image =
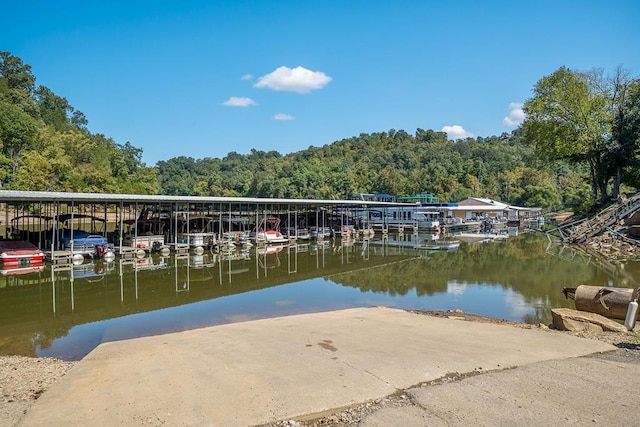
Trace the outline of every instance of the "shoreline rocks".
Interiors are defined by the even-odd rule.
[[[562,331],[571,331],[614,332],[619,332],[623,333],[627,332],[626,328],[620,324],[599,314],[588,312],[575,310],[567,308],[552,308],[553,326]]]

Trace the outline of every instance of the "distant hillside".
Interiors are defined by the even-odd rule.
[[[555,208],[588,199],[589,188],[584,179],[584,172],[560,162],[543,164],[522,141],[518,132],[491,137],[449,141],[443,132],[418,129],[414,134],[393,130],[349,138],[320,147],[312,147],[292,154],[282,155],[275,151],[265,152],[253,150],[248,156],[232,152],[222,159],[178,157],[157,163],[161,192],[165,194],[303,198],[351,198],[359,193],[383,192],[398,195],[434,194],[444,201],[458,201],[470,196],[488,197],[519,205]]]

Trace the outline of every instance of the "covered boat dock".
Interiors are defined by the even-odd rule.
[[[368,224],[354,219],[364,217],[353,213],[376,209],[398,209],[415,210],[418,206],[414,203],[356,200],[338,200],[181,196],[87,193],[0,190],[0,238],[7,240],[23,240],[31,242],[47,253],[49,260],[67,262],[79,250],[80,232],[84,238],[103,236],[108,240],[110,248],[119,256],[134,255],[142,249],[147,251],[160,248],[181,251],[192,249],[183,237],[191,232],[202,231],[185,229],[185,224],[191,224],[190,218],[201,217],[210,218],[207,231],[219,239],[227,232],[248,232],[266,218],[278,218],[286,228],[332,228],[337,234],[348,228],[359,232],[368,228]],[[155,245],[151,235],[163,236],[164,244]],[[71,248],[60,244],[61,239],[67,232],[72,234],[63,241],[70,242]]]

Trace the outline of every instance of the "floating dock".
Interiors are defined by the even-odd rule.
[[[53,264],[72,264],[75,253],[61,246],[59,238],[73,229],[93,233],[109,242],[104,250],[122,258],[136,258],[142,249],[146,252],[168,248],[177,254],[197,249],[182,241],[185,232],[184,225],[190,217],[203,216],[211,218],[212,233],[216,233],[218,244],[224,233],[241,231],[247,233],[266,218],[276,217],[290,225],[292,234],[296,236],[296,228],[331,229],[339,238],[342,230],[348,229],[360,234],[371,234],[371,225],[359,223],[361,218],[357,213],[392,209],[410,212],[419,208],[417,204],[381,201],[222,197],[177,196],[25,191],[0,190],[0,240],[18,240],[31,242],[47,254],[47,261]],[[126,243],[143,241],[149,234],[146,229],[138,232],[138,224],[144,222],[145,226],[161,222],[164,228],[159,236],[165,238],[162,245],[148,245],[144,247]],[[84,256],[94,257],[104,255],[85,251]],[[409,231],[408,226],[398,226],[397,231]]]

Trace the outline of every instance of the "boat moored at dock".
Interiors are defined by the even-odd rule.
[[[188,244],[190,249],[203,248],[210,248],[218,243],[217,233],[214,232],[214,220],[212,217],[202,216],[197,216],[189,217],[188,215],[180,220],[180,231],[177,235],[178,242]]]
[[[279,228],[280,224],[280,219],[275,217],[269,217],[261,220],[257,227],[252,230],[250,234],[250,237],[253,242],[257,244],[283,244],[288,243],[288,239],[283,235]]]
[[[67,232],[63,234],[59,241],[62,248],[62,250],[70,250],[75,254],[77,253],[88,256],[95,257],[100,257],[106,250],[108,244],[108,240],[105,236],[80,230],[75,230],[71,231],[67,230]]]
[[[159,251],[167,247],[165,240],[164,230],[166,223],[165,219],[155,218],[148,219],[128,220],[122,221],[126,228],[124,233],[122,242],[123,246],[144,250],[145,252],[154,251]]]
[[[38,248],[33,244],[27,241],[15,240],[4,240],[0,242],[0,263],[4,266],[18,266],[25,267],[37,264],[42,264],[44,260],[44,252]]]
[[[321,240],[327,238],[331,238],[333,235],[331,228],[327,227],[319,227],[313,226],[311,227],[310,228],[310,238],[314,240]]]

